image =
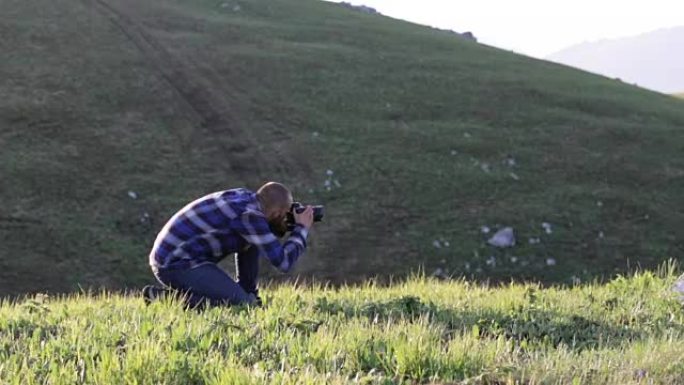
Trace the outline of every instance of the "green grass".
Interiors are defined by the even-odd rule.
[[[3,302],[0,307],[0,381],[4,384],[313,384],[638,384],[672,384],[684,382],[684,313],[671,288],[676,277],[674,267],[614,279],[608,283],[544,288],[530,284],[487,286],[465,281],[438,281],[419,276],[385,287],[370,283],[357,287],[330,288],[317,285],[280,285],[264,289],[266,306],[262,308],[215,308],[201,313],[183,311],[178,304],[158,301],[147,308],[137,296],[114,294],[75,294],[64,297],[35,296],[16,303]]]
[[[376,15],[368,15],[314,0],[195,0],[106,0],[115,12],[93,1],[49,0],[4,0],[0,5],[0,33],[3,37],[0,66],[0,256],[0,290],[10,294],[39,290],[75,290],[79,285],[115,288],[140,285],[152,280],[146,257],[157,231],[174,212],[201,194],[235,186],[255,187],[272,178],[293,186],[298,199],[327,205],[327,220],[313,231],[310,249],[296,273],[334,281],[359,280],[375,275],[401,275],[423,265],[428,273],[439,267],[453,275],[506,281],[511,277],[552,282],[608,278],[633,266],[654,267],[667,258],[683,258],[681,236],[684,163],[684,109],[680,100],[577,70],[473,43],[448,33]],[[480,227],[513,226],[518,234],[518,247],[504,252],[490,248]],[[324,185],[328,168],[340,183],[327,192]],[[542,221],[553,225],[553,235],[543,233]],[[449,241],[450,247],[434,248],[435,241]],[[128,198],[129,189],[139,194],[136,200]],[[540,237],[541,243],[530,244],[527,239]]]

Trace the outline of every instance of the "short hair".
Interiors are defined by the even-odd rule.
[[[257,190],[256,194],[260,202],[265,206],[264,209],[279,208],[277,209],[288,208],[292,200],[292,194],[287,187],[280,183],[271,181],[263,185]]]

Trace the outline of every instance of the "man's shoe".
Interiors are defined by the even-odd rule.
[[[254,306],[258,306],[259,307],[263,306],[263,302],[260,296],[259,295],[259,291],[257,290],[248,294],[254,296],[255,300],[253,303]]]
[[[168,295],[168,290],[164,288],[159,287],[150,285],[144,287],[142,291],[145,304],[148,305],[152,302]]]

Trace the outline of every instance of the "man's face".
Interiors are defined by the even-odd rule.
[[[279,237],[283,237],[287,232],[287,214],[289,211],[292,204],[292,199],[290,199],[287,207],[283,207],[276,209],[272,210],[267,217],[270,229],[275,235]]]

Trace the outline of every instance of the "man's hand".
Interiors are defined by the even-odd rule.
[[[312,206],[308,205],[304,211],[300,214],[296,213],[297,212],[293,213],[296,223],[301,225],[308,229],[312,227],[313,221],[313,215],[314,211]]]

